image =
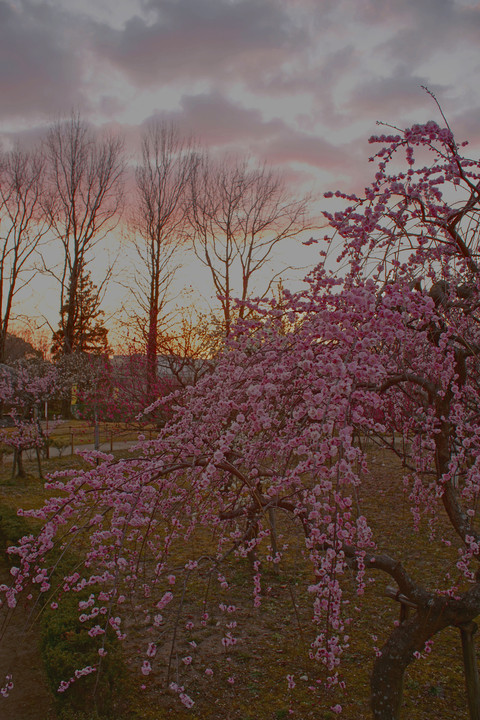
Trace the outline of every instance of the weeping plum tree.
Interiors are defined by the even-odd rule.
[[[150,642],[146,643],[142,674],[164,672],[170,680],[164,646],[173,647],[181,630],[177,619],[185,589],[191,579],[228,589],[234,559],[250,558],[253,607],[262,605],[264,569],[273,564],[281,573],[285,547],[276,540],[271,513],[290,517],[303,542],[311,607],[310,657],[326,667],[329,686],[339,682],[339,662],[348,645],[346,630],[351,605],[343,601],[345,586],[353,576],[360,595],[370,575],[385,577],[417,610],[394,626],[375,660],[370,684],[373,717],[383,720],[400,718],[403,673],[440,629],[472,621],[480,612],[477,505],[480,486],[479,339],[478,214],[480,207],[480,164],[463,156],[449,129],[431,123],[371,139],[378,145],[376,178],[361,197],[338,194],[348,207],[329,216],[333,234],[341,241],[342,276],[328,272],[324,258],[308,278],[307,289],[297,294],[282,293],[282,304],[264,303],[234,328],[212,374],[169,401],[174,415],[139,459],[115,462],[108,458],[96,468],[53,478],[49,487],[58,491],[37,514],[45,523],[39,538],[26,537],[12,552],[18,556],[12,586],[5,590],[8,607],[14,607],[22,590],[36,583],[48,601],[61,602],[61,593],[90,586],[90,602],[78,609],[101,653],[108,623],[123,637],[128,593],[149,604]],[[400,541],[375,535],[362,504],[361,487],[371,471],[371,456],[365,449],[364,438],[371,438],[387,452],[400,456],[406,493],[417,527],[427,517],[432,543],[445,541],[445,519],[458,540],[458,552],[432,586]],[[57,586],[49,581],[52,569],[49,553],[53,545],[87,547],[84,569],[77,568]],[[178,678],[172,686],[186,706],[194,704]],[[198,603],[203,623],[207,619],[206,593]],[[222,639],[225,646],[236,642],[233,628]],[[174,549],[183,547],[181,568]],[[196,537],[203,541],[185,545],[185,540]],[[79,676],[96,668],[79,669]],[[75,678],[66,678],[63,691]]]

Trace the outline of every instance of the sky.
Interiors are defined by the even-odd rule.
[[[373,169],[369,162],[368,136],[377,132],[377,120],[403,127],[432,119],[442,122],[437,107],[422,86],[427,86],[436,95],[457,138],[471,140],[470,153],[477,157],[480,146],[480,3],[475,0],[0,0],[0,140],[5,149],[18,140],[39,136],[53,118],[77,110],[94,125],[124,134],[129,151],[134,155],[143,126],[155,116],[175,123],[183,133],[192,134],[214,152],[247,153],[282,170],[294,193],[313,192],[319,208],[328,206],[322,195],[327,189],[360,189],[368,183]],[[301,261],[314,264],[315,247]],[[188,283],[188,261],[183,271]]]

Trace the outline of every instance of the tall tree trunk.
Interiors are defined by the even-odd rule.
[[[3,325],[0,329],[0,364],[4,364],[6,359],[6,338],[7,332],[4,326]]]
[[[146,370],[147,374],[146,382],[147,386],[147,394],[146,401],[148,405],[156,399],[155,394],[157,375],[157,353],[158,331],[158,312],[156,304],[152,302],[149,315],[149,323],[147,343],[146,354],[146,360],[147,366]]]

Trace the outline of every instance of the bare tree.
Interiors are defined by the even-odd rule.
[[[0,162],[0,363],[5,363],[5,351],[8,329],[12,314],[12,308],[15,296],[31,279],[35,271],[32,261],[40,242],[49,228],[49,223],[42,211],[42,204],[44,188],[44,158],[38,151],[26,152],[17,149],[3,156]]]
[[[312,227],[307,217],[308,197],[295,201],[286,189],[282,176],[267,167],[251,168],[248,158],[240,160],[228,157],[216,164],[204,155],[196,165],[191,190],[191,199],[189,210],[195,253],[200,260],[210,271],[216,293],[221,303],[225,335],[229,334],[235,315],[234,302],[237,298],[244,303],[251,295],[254,276],[258,278],[260,272],[269,262],[275,247],[282,241],[294,238]],[[280,273],[275,273],[265,282],[260,295],[265,296]],[[237,317],[245,317],[247,310],[242,303],[237,310]]]
[[[78,336],[76,325],[79,315],[77,308],[87,265],[93,258],[92,251],[105,236],[114,229],[118,222],[123,199],[122,175],[124,170],[123,143],[118,137],[109,136],[99,139],[77,113],[72,113],[68,120],[55,122],[50,129],[45,143],[48,165],[48,192],[45,210],[55,236],[60,241],[63,252],[59,268],[45,268],[58,279],[60,287],[60,329],[56,335],[59,355],[67,356],[76,352],[75,340]],[[111,272],[109,268],[104,279],[96,289],[100,298]],[[70,404],[67,399],[62,410],[68,414],[70,410]]]
[[[159,341],[158,348],[161,355],[159,362],[159,372],[172,377],[180,387],[196,384],[200,378],[212,369],[215,363],[215,358],[221,346],[221,338],[214,320],[198,310],[194,303],[186,303],[174,314],[172,323],[162,331]]]
[[[169,291],[176,269],[174,256],[184,238],[185,215],[185,200],[195,161],[192,141],[182,139],[175,127],[159,121],[150,124],[143,135],[141,161],[136,171],[137,194],[135,207],[132,214],[132,228],[135,233],[135,245],[143,267],[137,275],[133,292],[140,308],[140,315],[136,318],[145,342],[149,382],[154,387],[157,374],[157,356]]]
[[[87,124],[76,114],[72,114],[68,120],[55,123],[50,129],[46,142],[48,165],[49,187],[45,209],[53,230],[63,249],[63,256],[59,272],[53,268],[46,268],[59,279],[60,287],[61,330],[61,353],[66,355],[75,352],[75,327],[77,296],[87,264],[93,259],[92,250],[117,225],[123,198],[122,178],[124,167],[122,140],[116,137],[96,138]],[[105,283],[101,283],[97,292],[102,293]]]

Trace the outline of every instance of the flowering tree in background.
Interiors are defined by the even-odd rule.
[[[156,398],[164,398],[179,387],[179,383],[170,371],[167,376],[158,374],[154,382],[148,376],[149,359],[144,355],[131,353],[113,358],[93,356],[87,359],[89,369],[85,381],[77,386],[77,392],[80,405],[79,412],[83,417],[92,418],[95,414],[99,421],[119,421],[138,425],[138,421],[147,405],[151,404],[152,394]],[[156,412],[152,413],[141,420],[142,423],[149,422],[163,423],[165,418],[164,411],[159,407]]]
[[[371,139],[380,146],[374,182],[361,197],[336,194],[348,202],[348,208],[327,216],[341,245],[342,277],[330,273],[323,261],[309,277],[307,290],[295,295],[283,290],[282,302],[257,305],[250,319],[236,325],[212,373],[168,402],[175,405],[173,417],[138,459],[114,462],[112,458],[88,472],[72,471],[52,478],[48,488],[60,491],[36,515],[45,521],[38,538],[27,537],[11,552],[19,556],[12,586],[4,593],[11,608],[24,588],[36,583],[49,600],[61,601],[60,592],[91,587],[90,601],[80,607],[80,621],[87,623],[103,654],[102,639],[109,624],[123,638],[127,593],[150,606],[148,617],[153,639],[147,648],[141,671],[146,676],[165,660],[164,645],[175,642],[183,593],[193,579],[207,587],[198,609],[207,620],[204,600],[212,583],[228,590],[234,561],[250,558],[254,608],[262,604],[263,572],[269,566],[280,568],[287,550],[276,535],[272,512],[287,517],[303,540],[305,561],[309,564],[308,594],[311,600],[311,657],[327,668],[329,686],[339,683],[338,666],[347,645],[348,604],[344,600],[344,586],[353,575],[359,596],[373,570],[386,576],[417,611],[394,626],[375,660],[371,683],[373,717],[383,719],[399,718],[404,671],[436,633],[448,626],[471,622],[480,612],[480,585],[477,567],[480,538],[475,521],[480,487],[479,332],[478,222],[480,206],[480,165],[462,155],[449,129],[431,123]],[[406,558],[402,539],[375,537],[364,509],[361,487],[370,472],[370,457],[363,442],[368,437],[401,460],[406,496],[411,504],[415,526],[428,520],[432,544],[457,543],[458,553],[446,556],[444,572],[430,587],[414,558]],[[84,570],[77,568],[62,580],[60,589],[50,583],[49,552],[54,545],[87,547]],[[173,688],[186,706],[194,702],[177,682]],[[223,639],[226,645],[235,643],[233,628]],[[183,548],[182,567],[178,568],[178,547]],[[452,532],[446,536],[443,526],[446,518]]]
[[[12,449],[14,457],[11,475],[21,477],[25,475],[22,458],[23,452],[30,449],[36,450],[40,478],[42,474],[40,458],[40,450],[45,448],[48,439],[42,426],[40,420],[45,405],[53,396],[59,387],[57,370],[50,364],[39,361],[19,363],[12,367],[4,365],[0,366],[0,397],[4,410],[11,417],[14,427],[0,431],[0,443]]]

